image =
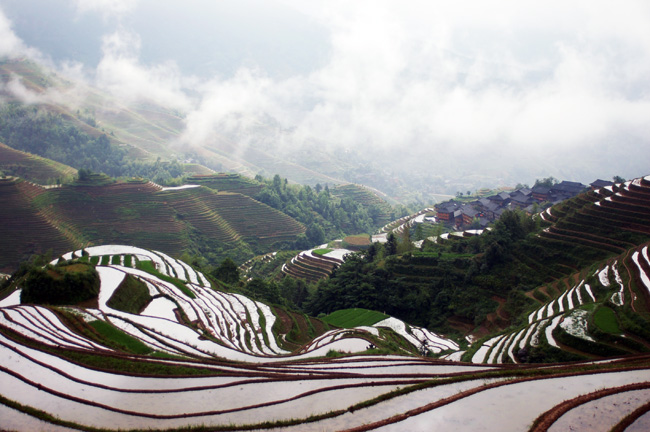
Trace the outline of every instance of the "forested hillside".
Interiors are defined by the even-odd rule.
[[[183,175],[183,168],[178,161],[164,162],[158,161],[151,163],[134,160],[128,156],[128,150],[112,143],[108,135],[104,133],[93,136],[62,115],[37,108],[11,103],[0,108],[0,141],[15,149],[31,153],[80,169],[86,169],[97,172],[101,172],[114,177],[142,177],[164,184]],[[93,117],[88,117],[87,121],[95,126]]]
[[[271,180],[265,180],[258,175],[257,180],[265,183],[265,187],[255,195],[256,199],[297,219],[307,227],[304,244],[300,245],[303,250],[348,234],[372,233],[384,224],[387,218],[394,219],[403,215],[397,212],[406,212],[404,208],[392,210],[389,205],[375,195],[375,200],[354,200],[342,193],[334,194],[327,185],[323,187],[319,183],[313,188],[307,185],[294,185],[277,175]]]
[[[357,307],[378,310],[430,328],[478,337],[508,328],[514,329],[546,319],[545,324],[585,305],[584,319],[592,316],[595,306],[608,304],[616,310],[616,322],[632,337],[648,337],[638,326],[648,318],[650,289],[643,280],[648,268],[647,260],[640,252],[650,239],[650,180],[638,180],[582,194],[531,217],[520,210],[505,212],[492,229],[479,236],[438,238],[436,243],[427,240],[419,250],[395,238],[384,245],[374,244],[367,254],[350,257],[327,281],[322,281],[306,306],[312,314],[328,313],[338,309]],[[535,360],[581,358],[562,355],[547,345],[547,351],[534,350]],[[626,301],[610,299],[615,291],[614,276],[622,288],[624,283],[633,294],[625,294]],[[593,353],[619,352],[613,349],[586,347],[585,351]],[[605,279],[595,277],[614,262],[618,263]],[[634,352],[647,350],[647,342],[629,349]],[[629,259],[636,255],[637,265]]]

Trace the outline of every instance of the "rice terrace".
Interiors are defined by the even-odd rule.
[[[0,0],[0,432],[226,432],[434,432],[650,432],[650,44],[648,0],[617,2],[483,2],[275,0],[214,1],[74,0]]]
[[[179,430],[189,427],[198,430],[429,430],[431,424],[468,430],[562,430],[567,423],[584,429],[629,427],[625,430],[645,430],[650,392],[650,358],[646,353],[605,361],[582,361],[539,367],[508,362],[515,344],[555,343],[554,330],[560,317],[569,316],[607,293],[623,303],[631,287],[615,285],[620,279],[616,265],[605,267],[595,274],[601,285],[590,287],[582,281],[552,302],[529,314],[530,327],[486,341],[471,357],[471,362],[459,362],[463,355],[457,343],[423,329],[371,311],[341,311],[326,318],[310,341],[297,349],[290,348],[290,334],[297,324],[288,311],[214,288],[207,277],[190,266],[163,253],[134,247],[113,245],[91,247],[70,252],[51,263],[54,269],[72,262],[95,263],[102,287],[92,303],[85,306],[44,306],[21,304],[21,291],[5,293],[0,316],[2,359],[2,428],[62,430]],[[115,300],[125,289],[133,299],[136,285],[124,283],[130,278],[147,287],[138,311],[124,312]],[[414,356],[423,345],[433,353],[444,353],[445,360]],[[607,407],[607,422],[593,414]],[[642,249],[643,267],[647,266],[647,248]],[[610,311],[601,321],[609,322],[612,331]],[[501,422],[505,412],[509,413],[506,426]],[[360,323],[349,323],[355,315]]]

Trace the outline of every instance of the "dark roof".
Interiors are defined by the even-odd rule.
[[[488,211],[492,211],[492,212],[499,208],[499,203],[494,201],[490,201],[489,199],[483,198],[479,200],[479,205],[488,210]]]
[[[510,194],[509,194],[506,192],[502,192],[498,194],[489,197],[487,198],[493,201],[504,201],[510,198]]]
[[[530,205],[524,209],[527,213],[532,214],[536,209],[534,204],[532,204]]]
[[[521,188],[510,193],[511,198],[512,197],[520,195],[527,196],[531,194],[531,189],[525,188]]]
[[[537,186],[532,188],[532,193],[539,194],[547,194],[552,190],[548,187],[544,186]]]
[[[528,204],[533,202],[533,198],[528,196],[521,195],[517,195],[512,197],[512,201],[523,204]]]
[[[476,216],[479,212],[472,207],[470,206],[464,206],[461,210],[463,214],[464,214],[472,218]]]
[[[575,195],[583,191],[587,186],[577,182],[563,181],[555,185],[550,190],[557,192],[562,193],[560,192],[570,193]]]
[[[600,179],[598,179],[589,185],[595,188],[599,188],[603,187],[610,186],[614,185],[614,182]]]
[[[437,204],[435,207],[438,212],[442,212],[449,213],[456,211],[459,207],[459,203],[452,201],[447,201],[449,202],[444,202],[440,204]]]

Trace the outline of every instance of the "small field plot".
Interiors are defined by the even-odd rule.
[[[595,325],[605,332],[612,334],[620,334],[621,332],[615,312],[611,308],[603,306],[596,310],[594,317],[594,321]]]
[[[355,308],[351,309],[345,309],[336,311],[323,318],[324,321],[331,325],[343,328],[351,328],[361,326],[371,326],[389,317],[388,315],[375,311],[359,308]]]

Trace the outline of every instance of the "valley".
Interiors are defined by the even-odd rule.
[[[318,101],[322,86],[311,87],[301,109],[313,104],[313,117],[293,125],[298,108],[271,115],[280,99],[295,102],[273,78],[243,70],[229,84],[178,76],[167,96],[152,91],[174,64],[138,70],[116,35],[104,40],[107,57],[150,76],[135,88],[93,84],[79,64],[57,66],[33,54],[0,56],[0,429],[10,431],[245,431],[430,431],[433,424],[441,430],[559,431],[563,430],[644,431],[650,429],[650,180],[646,172],[583,184],[591,159],[609,149],[608,158],[643,167],[643,157],[634,158],[635,135],[592,152],[582,142],[565,155],[561,138],[527,147],[525,158],[513,147],[503,154],[500,143],[523,133],[499,133],[496,145],[481,147],[480,120],[454,141],[445,131],[463,113],[461,92],[450,98],[460,104],[430,127],[430,116],[381,98],[380,122],[366,109],[342,98],[331,106]],[[410,114],[394,124],[423,121],[417,129],[397,129],[383,114],[404,109]],[[322,121],[350,104],[350,118]],[[252,95],[242,89],[252,83],[260,86]],[[540,174],[533,187],[519,183]],[[569,166],[550,162],[561,158],[572,160]],[[235,112],[224,106],[237,101]],[[568,180],[553,178],[560,171]]]

